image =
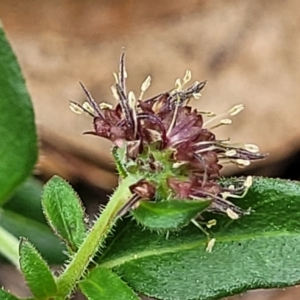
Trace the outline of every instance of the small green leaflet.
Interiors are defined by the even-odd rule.
[[[191,219],[195,218],[198,214],[204,211],[209,205],[211,201],[203,199],[204,200],[185,200],[180,199],[176,200],[170,200],[158,202],[141,201],[140,205],[136,209],[132,211],[132,213],[137,222],[142,225],[151,230],[163,231],[170,230],[177,230],[190,223]]]
[[[42,203],[45,214],[52,228],[68,245],[72,251],[76,251],[83,241],[86,235],[86,226],[84,222],[84,212],[79,198],[69,184],[58,176],[54,176],[45,186],[42,198]]]
[[[23,239],[20,245],[20,266],[24,277],[32,293],[36,298],[40,300],[44,300],[48,299],[56,294],[56,284],[53,276],[47,264],[36,250],[28,241]]]
[[[140,300],[135,294],[119,277],[110,270],[103,268],[97,267],[91,271],[86,279],[79,283],[80,289],[89,300],[110,300],[114,299],[123,300]]]

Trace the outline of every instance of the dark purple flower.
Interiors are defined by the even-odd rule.
[[[185,89],[185,85],[191,80],[191,73],[187,71],[182,82],[178,79],[175,84],[175,88],[142,101],[142,96],[150,84],[150,76],[142,85],[140,98],[136,98],[132,92],[126,93],[124,54],[121,54],[119,76],[116,76],[116,84],[112,88],[113,94],[119,103],[114,107],[104,103],[98,105],[85,87],[81,84],[88,101],[82,105],[71,102],[71,108],[77,112],[85,112],[93,117],[94,130],[86,133],[103,137],[110,140],[119,149],[122,166],[128,174],[141,174],[144,179],[140,181],[132,188],[133,197],[129,207],[133,207],[142,199],[165,199],[169,198],[178,199],[212,199],[210,210],[227,214],[231,219],[246,213],[227,200],[226,197],[237,197],[243,194],[251,184],[251,179],[237,182],[236,186],[225,188],[219,183],[220,171],[224,163],[230,162],[242,167],[247,165],[254,160],[263,159],[265,155],[260,154],[257,146],[250,144],[235,145],[226,140],[218,140],[212,131],[215,127],[231,124],[231,119],[211,113],[201,112],[189,106],[189,101],[193,98],[198,98],[206,82],[196,82]],[[229,117],[237,114],[245,107],[241,105],[236,105],[225,114]]]

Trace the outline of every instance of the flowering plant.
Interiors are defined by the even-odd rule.
[[[119,217],[124,215],[128,210],[137,208],[142,201],[151,201],[158,202],[174,199],[178,202],[184,200],[191,200],[200,202],[205,205],[200,210],[227,214],[230,218],[235,219],[251,212],[247,210],[243,210],[226,199],[230,197],[243,197],[252,183],[251,177],[234,181],[230,186],[222,185],[220,178],[220,171],[224,164],[233,163],[241,167],[248,166],[252,160],[264,159],[265,155],[260,154],[257,146],[252,144],[233,144],[226,140],[218,140],[212,130],[222,125],[231,124],[231,119],[225,117],[235,116],[243,110],[244,106],[240,104],[233,107],[227,112],[219,116],[211,112],[198,111],[189,106],[189,102],[193,98],[197,99],[201,96],[200,91],[204,88],[206,81],[196,82],[185,89],[191,78],[191,72],[187,71],[182,81],[178,78],[175,83],[175,88],[159,94],[146,100],[142,99],[151,82],[150,75],[142,85],[140,95],[137,99],[133,92],[126,93],[126,81],[125,56],[123,52],[120,60],[119,75],[114,74],[116,83],[112,88],[113,95],[117,102],[114,108],[109,104],[104,103],[97,104],[85,86],[81,83],[88,101],[81,105],[74,102],[70,102],[70,108],[76,113],[80,114],[84,112],[93,117],[94,131],[85,132],[108,139],[115,145],[113,152],[121,178],[130,177],[138,178],[134,184],[129,187],[132,195],[118,213]],[[195,219],[201,216],[199,212],[191,221],[199,226]]]
[[[188,104],[192,98],[198,98],[206,82],[198,82],[186,87],[191,79],[191,73],[187,72],[182,80],[176,80],[174,88],[146,100],[142,99],[150,83],[150,76],[142,85],[141,94],[137,99],[132,92],[127,92],[125,83],[126,75],[124,57],[122,53],[119,74],[115,75],[116,83],[112,90],[117,102],[115,107],[105,103],[98,105],[86,88],[82,85],[88,101],[82,104],[71,102],[71,109],[78,113],[86,113],[93,118],[94,130],[88,133],[108,139],[114,144],[113,152],[120,179],[117,187],[106,206],[92,224],[87,223],[84,210],[76,194],[67,182],[56,176],[45,185],[42,200],[43,211],[50,226],[63,243],[68,257],[61,272],[54,274],[32,243],[28,235],[19,243],[2,221],[7,211],[6,207],[0,209],[0,252],[21,270],[32,295],[29,299],[58,300],[69,299],[76,288],[90,300],[107,299],[138,299],[144,295],[161,299],[187,300],[206,299],[215,299],[256,288],[281,287],[297,284],[300,280],[299,264],[300,251],[298,246],[300,237],[299,215],[300,184],[296,182],[264,178],[220,178],[220,171],[224,164],[233,163],[242,167],[255,160],[265,158],[254,144],[236,144],[217,138],[212,131],[217,127],[231,123],[231,117],[242,111],[244,105],[236,105],[225,114],[219,115],[194,109]],[[24,180],[34,164],[36,153],[36,138],[31,104],[17,62],[0,27],[0,64],[2,72],[0,76],[0,107],[4,117],[0,119],[3,141],[0,145],[4,168],[0,166],[0,173],[9,172],[9,176],[0,176],[0,199],[0,204],[20,181]],[[0,300],[15,300],[19,298],[0,288]],[[11,141],[13,136],[23,148],[21,154]],[[21,177],[16,181],[15,170],[8,166],[17,166]],[[47,246],[52,252],[54,244],[47,235]],[[20,113],[15,115],[15,106],[20,104]],[[26,135],[18,133],[26,127]],[[18,159],[10,158],[13,153]],[[11,123],[14,127],[4,126]],[[26,227],[27,223],[23,222],[22,227]]]

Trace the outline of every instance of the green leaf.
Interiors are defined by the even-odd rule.
[[[34,115],[30,97],[26,88],[24,79],[14,53],[5,36],[2,26],[0,22],[0,113],[0,134],[1,138],[0,149],[1,158],[0,171],[0,205],[4,203],[12,192],[14,188],[20,184],[30,173],[37,159],[37,144],[36,131],[34,121]]]
[[[177,230],[182,227],[188,225],[192,219],[207,208],[211,202],[207,200],[200,201],[182,200],[167,200],[169,201],[155,202],[145,201],[141,201],[140,205],[136,209],[132,211],[134,218],[142,225],[149,229],[158,231],[163,230]]]
[[[4,290],[0,288],[0,299],[3,300],[18,300],[20,299],[15,296]]]
[[[42,198],[42,203],[46,217],[48,220],[52,228],[63,240],[67,242],[70,248],[74,251],[81,245],[86,235],[86,227],[84,221],[84,212],[79,198],[70,185],[58,176],[54,176],[45,186]]]
[[[0,209],[0,225],[9,232],[18,238],[22,236],[27,238],[31,242],[35,245],[38,250],[49,262],[57,264],[64,262],[65,257],[63,253],[65,249],[64,245],[62,245],[59,239],[51,230],[47,225],[41,223],[25,217],[8,210]],[[19,242],[17,247],[13,247],[18,250],[19,246]]]
[[[56,294],[56,284],[53,276],[46,262],[42,258],[38,252],[27,240],[23,239],[20,245],[20,264],[21,270],[26,281],[33,295],[38,299],[42,300],[47,299]]]
[[[112,154],[115,160],[116,166],[118,173],[122,178],[126,178],[128,174],[122,162],[122,160],[125,155],[125,147],[121,148],[114,146],[112,149]]]
[[[102,268],[97,267],[91,271],[87,278],[80,282],[79,285],[80,289],[89,300],[109,300],[113,299],[124,300],[137,300],[139,299],[135,294],[118,276],[108,269]]]
[[[45,217],[42,211],[41,198],[42,190],[42,186],[41,182],[34,178],[30,177],[23,183],[18,187],[13,195],[9,200],[4,206],[4,208],[15,212],[34,220],[44,223],[46,223]]]
[[[213,216],[217,221],[213,234],[216,239],[216,243],[211,254],[205,251],[207,243],[206,237],[194,226],[189,226],[178,232],[170,234],[167,240],[164,235],[158,235],[145,230],[143,232],[136,224],[128,223],[127,227],[120,223],[121,230],[117,231],[116,238],[112,241],[101,259],[100,267],[111,268],[121,276],[134,290],[159,299],[177,300],[182,299],[217,299],[252,289],[290,286],[300,283],[300,183],[275,179],[255,178],[253,185],[244,199],[237,200],[238,204],[245,209],[252,207],[252,213],[235,221],[230,220],[227,216]],[[210,220],[211,215],[205,217]]]

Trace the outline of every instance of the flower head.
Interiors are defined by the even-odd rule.
[[[224,187],[219,183],[220,171],[225,163],[233,163],[241,167],[249,165],[252,160],[264,159],[265,155],[260,154],[257,146],[250,144],[233,144],[226,140],[217,139],[212,130],[220,126],[231,124],[231,117],[236,115],[244,109],[244,105],[236,105],[224,114],[218,116],[214,113],[199,111],[188,105],[192,98],[198,99],[201,95],[200,93],[207,81],[197,82],[187,86],[191,78],[191,72],[187,71],[182,81],[177,79],[174,88],[150,98],[141,100],[150,83],[151,79],[149,76],[142,85],[140,95],[137,99],[133,92],[126,92],[126,83],[125,58],[123,53],[120,60],[120,68],[118,77],[115,73],[116,84],[112,87],[113,96],[118,101],[115,107],[105,103],[97,104],[83,84],[81,85],[89,101],[82,105],[72,102],[70,104],[73,111],[78,112],[85,112],[93,117],[94,130],[86,133],[96,135],[108,139],[115,145],[119,163],[125,171],[125,177],[129,174],[140,174],[143,179],[137,182],[132,188],[133,197],[124,211],[134,207],[142,200],[181,199],[212,199],[210,210],[226,214],[233,219],[247,213],[227,200],[228,197],[238,197],[244,194],[251,184],[251,177],[246,180],[237,180],[235,186]]]

